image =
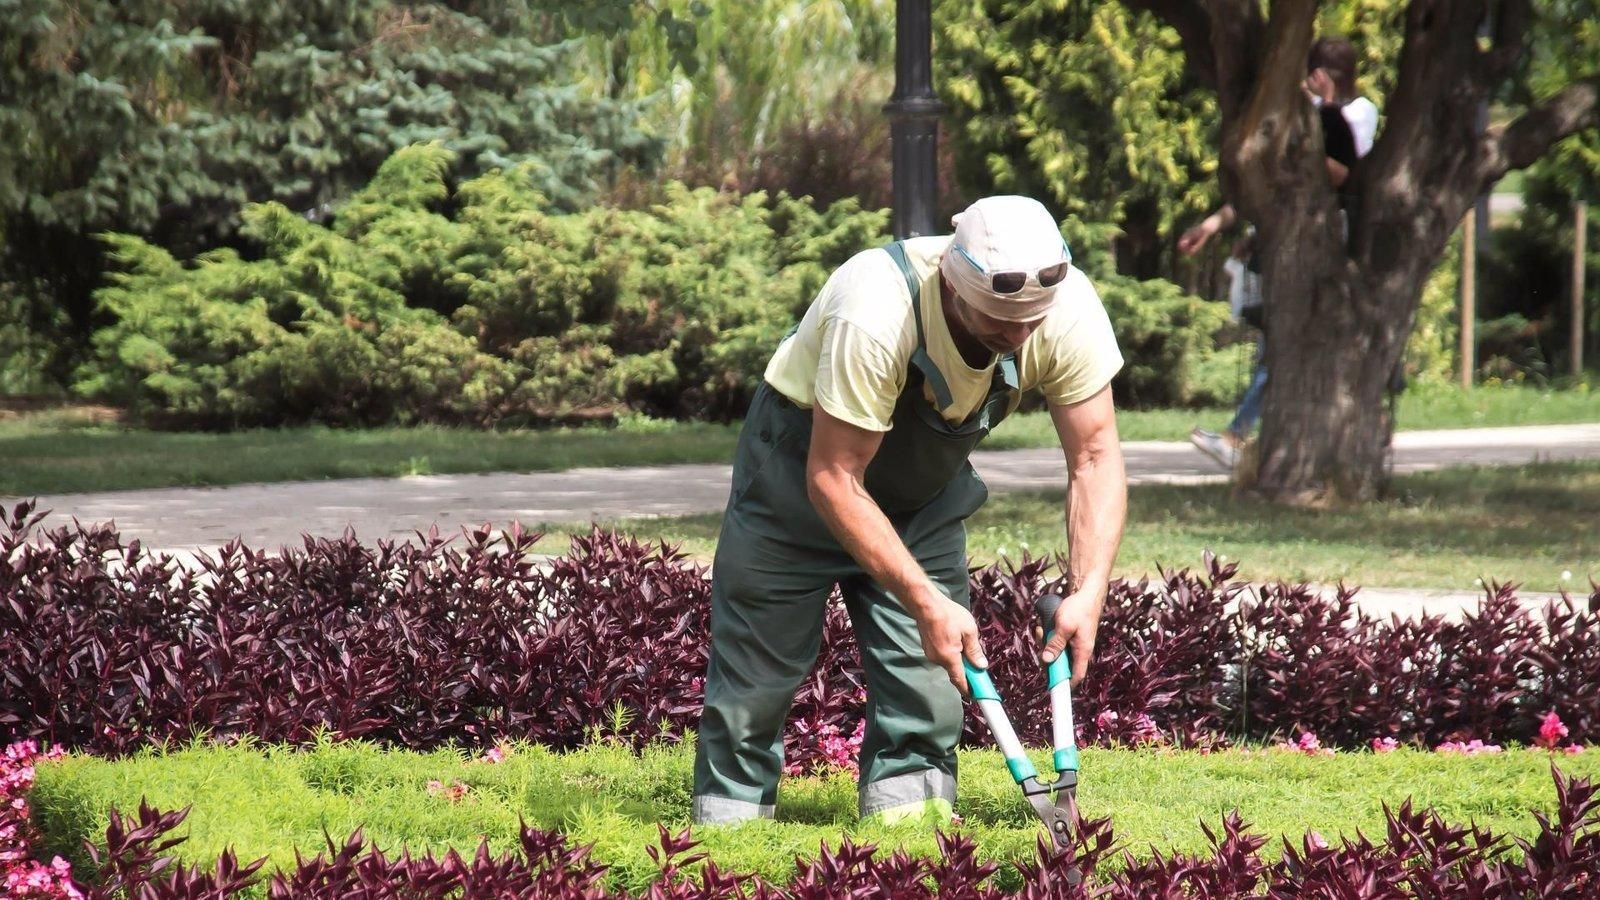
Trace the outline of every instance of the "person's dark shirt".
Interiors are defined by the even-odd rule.
[[[1332,104],[1324,104],[1319,107],[1319,111],[1324,139],[1325,155],[1348,168],[1353,167],[1358,158],[1354,135],[1340,107]]]
[[[1322,104],[1318,108],[1324,140],[1325,155],[1347,168],[1353,167],[1358,159],[1358,155],[1353,132],[1340,107],[1332,104]],[[1247,267],[1253,272],[1260,272],[1259,256],[1253,253],[1247,261]],[[1346,209],[1352,197],[1341,187],[1338,192],[1341,207]]]

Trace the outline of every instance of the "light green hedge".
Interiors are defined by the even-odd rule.
[[[136,809],[141,797],[164,810],[192,806],[179,854],[187,861],[209,861],[229,845],[246,861],[268,855],[275,865],[293,865],[295,847],[312,854],[324,846],[324,830],[338,842],[359,826],[385,850],[472,850],[483,835],[500,852],[514,846],[519,822],[567,832],[577,843],[591,843],[616,884],[641,891],[658,871],[644,851],[657,842],[657,822],[675,830],[688,825],[692,746],[653,747],[638,755],[602,741],[578,752],[560,754],[519,745],[498,765],[450,753],[393,752],[358,743],[326,743],[307,750],[198,747],[113,761],[79,756],[41,766],[30,801],[46,838],[45,849],[81,861],[83,839],[102,838],[109,808]],[[1382,834],[1384,802],[1394,806],[1409,796],[1454,821],[1525,836],[1538,833],[1530,811],[1555,805],[1550,754],[1530,749],[1473,757],[1408,750],[1316,756],[1281,750],[1196,752],[1085,749],[1079,800],[1089,817],[1111,816],[1116,837],[1139,859],[1152,850],[1201,852],[1208,848],[1201,824],[1217,828],[1224,813],[1237,808],[1256,833],[1298,840],[1309,829],[1333,842],[1341,835]],[[722,868],[787,878],[796,857],[814,857],[821,842],[837,847],[842,835],[927,856],[936,853],[932,830],[919,824],[892,828],[856,825],[854,780],[843,772],[827,777],[787,778],[780,791],[777,820],[736,829],[696,828],[704,848]],[[985,860],[1031,861],[1040,831],[996,751],[961,751],[958,810]],[[1555,760],[1567,774],[1591,778],[1600,773],[1600,750]],[[458,800],[428,790],[432,781],[468,788]],[[1003,864],[1000,884],[1016,886],[1015,868]],[[1264,853],[1275,859],[1282,845],[1274,839]],[[1047,751],[1034,760],[1048,772]]]

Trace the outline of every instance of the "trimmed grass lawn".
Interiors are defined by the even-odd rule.
[[[176,486],[201,486],[350,477],[514,471],[546,471],[577,467],[719,462],[730,460],[738,425],[631,420],[620,427],[585,427],[529,431],[490,431],[425,427],[352,430],[313,428],[250,431],[228,434],[170,433],[124,428],[71,409],[26,415],[0,424],[0,497]],[[1398,410],[1401,428],[1410,429],[1600,422],[1600,392],[1581,387],[1559,392],[1503,386],[1465,391],[1448,387],[1419,386],[1403,396]],[[1232,411],[1225,409],[1125,411],[1118,415],[1124,440],[1183,440],[1194,425],[1222,428]],[[1036,411],[1009,418],[985,444],[986,449],[1055,446],[1056,438],[1046,413]]]
[[[1478,579],[1517,583],[1528,590],[1590,592],[1589,579],[1600,580],[1600,461],[1476,469],[1457,469],[1397,476],[1395,498],[1346,510],[1293,510],[1232,494],[1227,485],[1132,487],[1127,525],[1115,573],[1132,579],[1167,568],[1197,567],[1206,549],[1241,563],[1240,577],[1254,581],[1315,582],[1410,588],[1478,590]],[[1062,492],[996,494],[968,523],[969,548],[974,564],[1066,552]],[[680,543],[689,554],[710,560],[722,519],[715,514],[609,523],[636,535]],[[541,550],[560,553],[572,532],[587,531],[588,525],[548,524]]]
[[[338,743],[304,750],[199,747],[114,761],[82,757],[41,765],[30,803],[46,837],[45,849],[81,862],[83,839],[103,838],[108,808],[136,809],[141,798],[164,810],[193,806],[177,853],[188,862],[208,863],[230,844],[243,862],[267,855],[276,866],[293,865],[295,847],[312,854],[324,848],[324,831],[338,842],[359,826],[386,851],[472,850],[483,836],[497,852],[513,848],[520,818],[537,827],[565,830],[577,843],[593,843],[614,884],[639,891],[658,870],[644,850],[657,843],[657,822],[675,830],[688,824],[693,751],[686,745],[647,748],[641,755],[605,743],[564,755],[520,745],[500,765],[468,760],[453,752],[392,752],[357,743]],[[1569,775],[1593,779],[1600,771],[1600,748],[1570,757],[1517,748],[1501,754],[1469,757],[1403,749],[1387,754],[1360,752],[1315,757],[1284,750],[1225,751],[1208,755],[1158,750],[1085,750],[1079,797],[1085,816],[1111,818],[1115,836],[1139,859],[1160,851],[1207,851],[1202,822],[1219,831],[1222,815],[1236,808],[1256,833],[1272,836],[1262,853],[1269,860],[1281,854],[1280,835],[1296,843],[1310,829],[1328,839],[1383,834],[1383,803],[1398,806],[1405,798],[1439,811],[1447,821],[1528,837],[1538,832],[1531,811],[1553,808],[1552,761]],[[786,878],[796,856],[814,857],[821,841],[837,846],[842,835],[927,856],[936,852],[930,831],[919,826],[857,827],[853,778],[842,772],[828,777],[787,778],[778,802],[778,820],[735,829],[697,828],[704,850],[723,868]],[[962,751],[958,811],[985,860],[1032,860],[1038,831],[997,751]],[[458,801],[428,790],[429,781],[468,786]],[[1001,885],[1017,883],[1015,868],[1002,865]],[[1035,752],[1035,763],[1048,772],[1047,752]]]

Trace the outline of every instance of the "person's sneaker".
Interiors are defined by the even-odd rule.
[[[1221,434],[1196,428],[1189,435],[1190,442],[1200,450],[1219,464],[1231,471],[1236,467],[1239,454],[1238,447]]]

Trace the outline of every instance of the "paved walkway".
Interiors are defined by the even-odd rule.
[[[633,468],[590,468],[548,473],[418,476],[72,494],[38,497],[41,509],[54,510],[50,520],[114,521],[125,538],[137,538],[148,547],[184,554],[204,552],[238,536],[250,547],[299,546],[302,533],[334,537],[350,526],[361,539],[406,538],[435,524],[449,534],[466,524],[557,523],[719,512],[727,498],[729,465],[677,465]],[[1396,471],[1413,472],[1459,465],[1513,465],[1539,460],[1600,459],[1600,424],[1400,433],[1395,440]],[[1124,448],[1131,484],[1192,484],[1226,481],[1226,474],[1186,442],[1126,442]],[[994,492],[1061,489],[1067,478],[1060,450],[979,451],[973,462]],[[1443,610],[1476,601],[1476,595],[1437,594],[1424,607]],[[1392,592],[1381,608],[1414,608],[1426,592]],[[1380,590],[1369,589],[1370,601],[1378,603]],[[19,498],[0,498],[8,506]]]

